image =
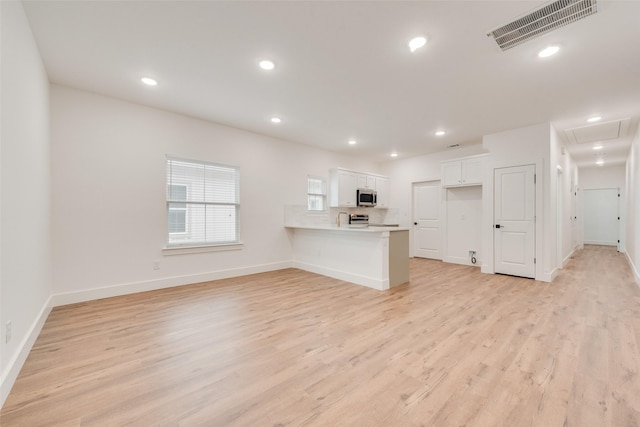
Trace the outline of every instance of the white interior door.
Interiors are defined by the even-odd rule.
[[[413,236],[414,256],[442,260],[442,241],[440,196],[441,190],[440,185],[440,181],[434,181],[430,182],[413,184],[413,205],[414,231]]]
[[[494,169],[494,248],[495,252],[494,271],[499,273],[531,278],[535,278],[535,165],[522,166]]]
[[[575,249],[582,241],[579,233],[577,223],[578,225],[577,209],[578,201],[578,191],[572,179],[571,208],[571,212],[570,216],[571,222],[571,250]]]
[[[584,244],[591,244],[618,246],[619,234],[619,191],[616,187],[611,189],[596,189],[583,191],[584,221]]]

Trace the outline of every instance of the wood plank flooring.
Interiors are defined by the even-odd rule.
[[[552,284],[506,276],[481,274],[477,268],[420,259],[411,260],[411,283],[383,292],[292,269],[58,307],[52,311],[1,412],[0,425],[7,426],[519,426],[640,426],[640,293],[624,257],[611,247],[589,246],[579,252]]]

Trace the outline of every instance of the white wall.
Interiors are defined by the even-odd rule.
[[[559,147],[560,151],[558,155],[557,168],[557,190],[556,197],[561,201],[561,205],[558,205],[559,212],[558,213],[559,220],[556,225],[560,240],[558,258],[558,267],[564,267],[569,260],[574,251],[580,247],[581,243],[581,234],[579,229],[576,209],[577,207],[577,197],[578,169],[575,163],[567,151]]]
[[[580,185],[580,189],[584,190],[589,189],[618,188],[623,189],[625,188],[626,173],[626,166],[624,165],[617,165],[597,167],[583,167],[579,168]]]
[[[411,184],[415,182],[439,180],[441,176],[440,161],[483,153],[489,153],[485,162],[485,177],[482,189],[482,206],[480,231],[482,272],[493,273],[493,168],[532,164],[536,166],[537,181],[536,188],[536,256],[537,260],[535,276],[537,280],[550,281],[555,277],[564,257],[568,257],[574,248],[575,235],[571,233],[559,243],[558,234],[558,175],[557,166],[562,164],[567,171],[566,179],[569,187],[578,180],[575,165],[568,155],[563,155],[560,139],[556,130],[548,123],[544,123],[484,136],[482,146],[476,146],[398,161],[387,162],[382,167],[383,172],[391,177],[391,205],[400,209],[400,223],[404,226],[411,226]],[[447,238],[447,243],[460,252],[462,247],[456,239],[452,242]],[[572,203],[570,198],[562,203]]]
[[[400,215],[401,226],[410,226],[412,215],[411,211],[412,189],[412,183],[440,180],[441,176],[441,162],[452,159],[473,155],[480,154],[484,152],[480,144],[475,144],[466,147],[444,151],[436,153],[404,159],[391,160],[382,164],[382,173],[390,177],[390,206],[400,208],[399,216]]]
[[[633,270],[636,283],[640,286],[640,124],[635,130],[635,135],[627,162],[626,171],[626,204],[625,209],[627,213],[625,216],[627,219],[625,225],[625,251],[630,262]]]
[[[471,265],[469,251],[476,251],[476,265],[480,266],[482,262],[482,235],[481,231],[482,223],[482,186],[470,186],[469,187],[449,188],[445,190],[445,210],[446,214],[444,231],[445,235],[443,250],[443,261],[448,262]]]
[[[390,206],[398,209],[399,224],[404,227],[412,227],[412,189],[414,183],[441,180],[441,162],[448,160],[473,155],[480,154],[484,151],[479,143],[471,146],[405,159],[392,160],[382,164],[382,173],[390,177]],[[413,233],[410,233],[410,255],[413,256]]]
[[[483,147],[490,153],[488,157],[487,178],[483,187],[483,257],[482,272],[494,273],[493,246],[493,199],[493,170],[497,168],[532,164],[536,166],[537,181],[536,186],[536,258],[543,261],[536,264],[535,278],[539,280],[552,281],[556,265],[555,257],[557,244],[555,231],[556,211],[551,209],[550,199],[551,195],[550,185],[556,186],[556,182],[550,183],[551,176],[550,167],[551,162],[552,128],[549,123],[545,123],[483,136]],[[553,174],[557,175],[555,162],[553,168]],[[553,199],[556,197],[554,188]]]
[[[1,348],[0,357],[1,387],[0,405],[3,403],[49,311],[49,300],[51,288],[50,246],[50,198],[49,83],[21,3],[14,1],[1,1],[0,5],[1,25],[1,164],[0,265],[0,310]],[[8,321],[12,323],[12,340],[6,345],[5,328]]]
[[[343,167],[365,172],[379,172],[376,164],[196,119],[56,85],[51,88],[53,184],[54,303],[58,304],[280,268],[292,265],[292,246],[284,227],[284,204],[306,205],[307,174],[328,177],[328,168]],[[166,256],[162,251],[166,238],[165,187],[165,158],[167,154],[184,158],[202,160],[240,166],[241,176],[241,236],[244,246],[242,250]],[[154,260],[160,261],[160,270],[151,269]]]

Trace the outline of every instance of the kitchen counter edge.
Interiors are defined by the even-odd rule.
[[[374,226],[354,228],[344,227],[340,227],[329,225],[285,225],[285,228],[298,229],[322,230],[331,231],[343,231],[347,232],[368,233],[378,233],[385,232],[408,231],[411,229],[408,227],[396,227]]]

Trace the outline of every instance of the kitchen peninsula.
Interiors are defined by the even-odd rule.
[[[329,225],[287,225],[293,248],[294,267],[380,290],[385,290],[409,281],[409,229],[404,227],[374,227],[352,228]]]

